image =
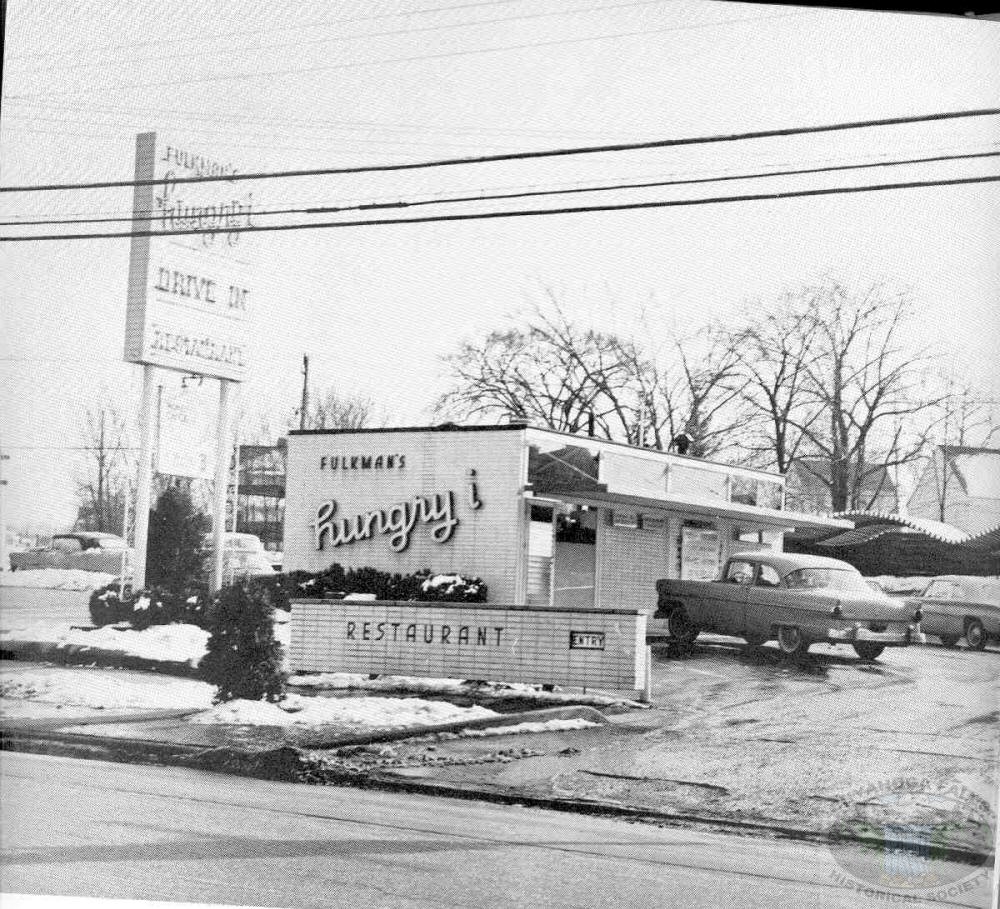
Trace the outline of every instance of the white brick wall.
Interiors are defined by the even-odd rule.
[[[646,616],[635,612],[547,610],[477,604],[431,604],[321,600],[300,600],[292,603],[290,659],[294,672],[350,672],[550,684],[618,690],[639,690],[644,686]],[[604,650],[570,648],[570,631],[603,633]],[[462,628],[468,629],[468,642],[460,640]],[[415,640],[406,640],[408,629]],[[485,629],[485,642],[479,635]]]
[[[609,510],[602,509],[598,526],[597,548],[598,568],[598,602],[603,607],[655,610],[657,599],[655,581],[669,576],[668,522],[664,522],[662,529],[655,531],[612,526],[609,519]]]

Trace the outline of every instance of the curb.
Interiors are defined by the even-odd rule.
[[[103,667],[110,668],[139,670],[190,678],[198,678],[198,669],[188,662],[174,661],[159,661],[131,655],[122,651],[88,647],[84,645],[68,645],[51,642],[35,642],[11,640],[0,643],[0,658],[18,660],[48,662],[64,665],[83,665],[98,664]]]
[[[322,746],[295,747],[285,744],[272,749],[255,750],[235,747],[207,747],[141,739],[96,737],[81,733],[60,733],[57,729],[25,728],[0,731],[0,751],[4,750],[122,762],[179,766],[285,782],[346,785],[358,788],[463,799],[614,818],[737,832],[747,835],[768,836],[832,846],[855,843],[882,852],[892,849],[924,855],[927,843],[866,837],[831,836],[825,832],[781,825],[630,807],[615,803],[498,791],[454,784],[407,779],[375,773],[327,772],[311,776],[303,763],[304,753]],[[588,707],[550,709],[462,723],[393,731],[392,737],[373,735],[345,736],[322,745],[325,749],[417,737],[455,729],[512,725],[546,713],[548,718],[591,718],[585,711],[599,712]],[[942,858],[976,866],[993,863],[995,854],[957,846],[937,847]]]
[[[787,826],[630,807],[614,803],[479,790],[454,784],[407,780],[391,777],[373,776],[376,786],[362,787],[483,801],[500,804],[527,806],[559,811],[638,820],[654,821],[703,828],[723,828],[729,831],[741,831],[747,835],[771,835],[797,841],[813,842],[830,846],[849,844],[868,846],[881,852],[892,849],[926,855],[927,843],[859,836],[855,837],[830,836],[822,831],[813,831]],[[994,862],[995,854],[959,847],[936,847],[942,858],[976,866]],[[351,784],[346,777],[342,782]]]
[[[322,739],[299,745],[301,749],[322,750],[358,745],[372,744],[420,737],[439,733],[456,732],[467,729],[501,728],[527,722],[544,722],[556,719],[584,719],[602,725],[609,725],[608,719],[595,708],[584,705],[548,708],[470,720],[462,720],[426,726],[410,727],[335,737],[331,739]]]

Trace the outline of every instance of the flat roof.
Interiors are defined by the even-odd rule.
[[[452,423],[446,423],[435,425],[391,427],[370,427],[351,429],[338,428],[326,429],[305,429],[289,430],[287,434],[291,436],[310,435],[344,435],[411,432],[471,432],[521,430],[528,428],[530,424],[513,422],[504,424],[475,424],[463,425]]]
[[[534,425],[525,421],[520,421],[499,424],[459,424],[450,422],[434,425],[389,427],[369,427],[353,429],[336,428],[326,429],[295,429],[287,431],[289,436],[329,435],[338,436],[361,434],[439,432],[479,432],[525,430],[605,446],[612,446],[630,451],[688,461],[692,463],[744,471],[779,480],[783,479],[783,475],[776,472],[664,450],[633,445],[629,443]]]

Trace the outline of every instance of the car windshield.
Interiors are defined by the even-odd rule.
[[[874,592],[861,575],[852,570],[827,568],[804,568],[789,573],[785,578],[785,586],[791,589],[821,589],[869,594]]]

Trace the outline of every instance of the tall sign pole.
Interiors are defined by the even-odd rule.
[[[146,363],[143,367],[143,383],[139,414],[139,437],[140,445],[135,509],[135,561],[133,581],[133,590],[139,590],[145,587],[149,515],[151,500],[153,442],[152,435],[153,401],[156,382],[156,367]]]
[[[221,378],[220,389],[212,521],[212,566],[210,582],[210,591],[214,593],[222,588],[224,580],[224,534],[226,522],[226,505],[228,498],[232,452],[231,423],[232,402],[235,392],[236,383]]]
[[[140,455],[135,509],[135,590],[145,586],[149,511],[152,481],[153,423],[157,368],[220,379],[213,513],[214,554],[211,587],[216,591],[221,585],[227,475],[232,444],[231,415],[234,388],[248,373],[248,324],[251,301],[247,278],[249,256],[234,228],[253,227],[254,197],[226,179],[239,173],[232,165],[186,144],[168,141],[153,131],[136,136],[135,180],[124,348],[124,361],[143,365],[143,384],[139,419]],[[157,230],[168,232],[191,230],[196,233],[158,237]],[[218,178],[207,182],[184,182],[194,178]]]

